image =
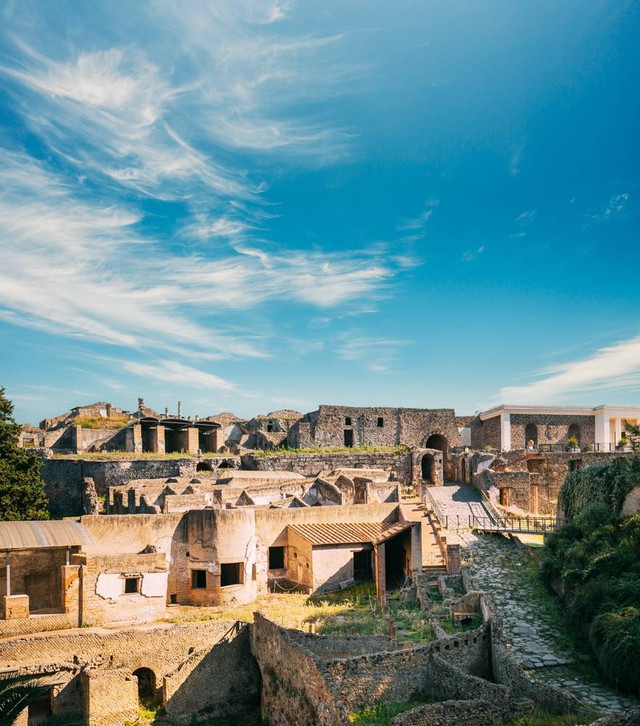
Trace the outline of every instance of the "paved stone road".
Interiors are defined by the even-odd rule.
[[[496,611],[503,618],[505,636],[517,660],[536,678],[553,683],[570,691],[583,703],[591,704],[604,714],[624,710],[638,704],[635,699],[617,695],[613,689],[600,682],[590,682],[586,674],[583,661],[589,657],[573,653],[565,635],[555,624],[546,597],[540,593],[531,577],[529,556],[523,548],[499,535],[470,535],[468,539],[470,555],[472,559],[472,577],[476,587],[488,593]]]
[[[471,515],[482,518],[491,517],[489,512],[483,503],[480,495],[476,488],[470,485],[456,483],[438,487],[429,487],[428,491],[436,502],[438,509],[445,521],[440,523],[445,526],[448,521],[448,530],[457,532],[468,530]]]
[[[484,517],[490,516],[477,490],[471,485],[452,483],[441,487],[430,487],[429,490],[443,518],[448,518],[449,530],[447,536],[449,541],[458,540],[468,548],[467,555],[472,561],[472,576],[476,587],[488,593],[497,613],[503,617],[505,635],[517,660],[536,678],[553,683],[570,691],[581,701],[595,707],[603,714],[621,711],[639,704],[635,699],[617,695],[608,685],[590,680],[582,661],[589,657],[573,653],[565,634],[555,626],[547,600],[540,594],[530,576],[528,553],[523,549],[501,535],[475,535],[469,529],[469,514]]]

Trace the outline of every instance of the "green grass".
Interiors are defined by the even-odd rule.
[[[404,445],[386,446],[360,445],[362,446],[346,447],[342,446],[328,447],[315,446],[306,448],[278,448],[266,451],[255,451],[254,454],[260,458],[264,458],[278,456],[293,456],[301,454],[342,454],[377,453],[385,453],[402,454],[407,452],[408,448]]]
[[[54,454],[53,458],[57,459],[86,460],[138,460],[149,459],[153,460],[158,459],[186,459],[193,458],[195,455],[184,452],[163,453],[147,452],[106,451],[100,451],[96,452],[84,452],[80,454]]]
[[[191,724],[194,726],[260,726],[267,725],[263,721],[259,710],[255,710],[247,714],[224,717],[217,717],[199,718],[197,715],[192,717]]]
[[[73,423],[87,429],[100,429],[115,430],[123,428],[132,420],[125,416],[112,416],[108,418],[96,417],[77,417],[73,419]]]
[[[356,724],[359,726],[387,726],[393,717],[408,710],[415,708],[428,702],[424,701],[410,700],[412,701],[396,702],[369,706],[359,711],[350,713],[348,717],[350,723]]]
[[[535,708],[531,713],[525,714],[502,721],[501,726],[575,726],[579,723],[575,715],[561,715],[553,714],[540,708]]]

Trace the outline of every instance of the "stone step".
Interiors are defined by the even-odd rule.
[[[512,705],[514,710],[519,713],[525,713],[533,711],[535,704],[533,700],[524,698],[512,701]]]

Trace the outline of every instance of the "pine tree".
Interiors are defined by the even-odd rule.
[[[0,386],[0,521],[21,520],[48,519],[48,502],[44,489],[44,484],[40,476],[40,460],[34,452],[26,450],[18,446],[21,427],[13,418],[13,404],[5,395],[5,389]]]

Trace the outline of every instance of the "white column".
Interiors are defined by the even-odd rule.
[[[502,451],[511,451],[511,436],[510,413],[501,413],[500,419],[501,423],[501,447]]]
[[[603,450],[608,450],[610,441],[610,437],[609,430],[610,430],[609,417],[603,412],[596,414],[595,421],[595,435],[596,451],[599,448]]]
[[[622,436],[622,428],[621,419],[622,418],[618,417],[615,420],[615,437],[616,439],[614,443],[616,446],[620,440]]]

